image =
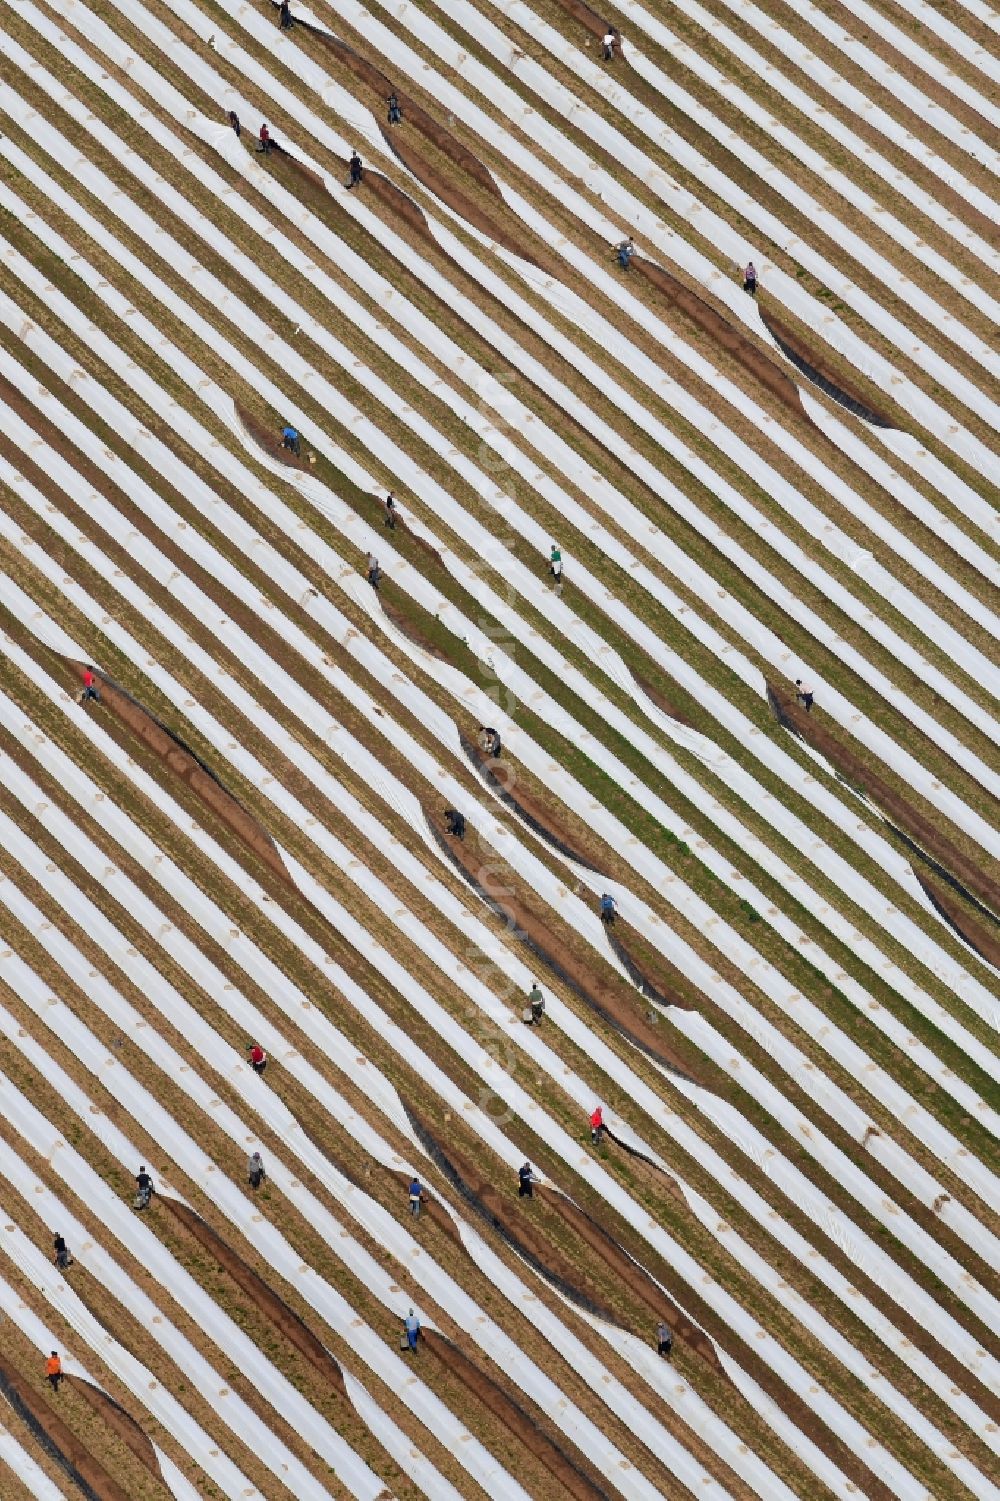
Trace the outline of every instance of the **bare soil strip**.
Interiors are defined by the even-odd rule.
[[[842,406],[864,420],[881,428],[893,428],[897,425],[861,395],[859,388],[849,386],[841,373],[834,374],[821,352],[814,349],[807,350],[793,331],[770,312],[759,307],[759,316],[792,363],[811,381]]]
[[[582,853],[579,848],[567,842],[562,835],[556,833],[540,805],[524,788],[513,767],[509,763],[483,754],[473,740],[460,732],[461,745],[471,763],[483,778],[499,796],[502,802],[516,813],[519,818],[556,850],[587,869],[600,874],[603,867],[596,862],[596,858]],[[519,786],[518,796],[514,796],[510,790],[515,785]]]
[[[535,1421],[498,1384],[483,1373],[450,1341],[435,1331],[423,1330],[420,1337],[422,1343],[452,1374],[457,1376],[481,1403],[491,1411],[527,1451],[535,1456],[576,1501],[608,1501],[607,1493],[585,1473],[583,1457],[573,1459],[544,1433]]]
[[[686,996],[682,996],[657,968],[655,959],[645,944],[640,964],[633,956],[641,942],[638,935],[632,932],[616,914],[614,929],[609,924],[605,929],[609,945],[624,966],[643,995],[647,998],[669,1007],[676,1006],[686,1010],[696,1009],[693,1002]]]
[[[666,1068],[691,1080],[691,1069],[663,1041],[629,1003],[608,986],[594,980],[591,970],[564,946],[544,920],[524,902],[513,897],[505,887],[501,896],[484,888],[471,868],[463,843],[448,835],[442,815],[430,812],[425,804],[425,817],[443,851],[477,893],[505,923],[509,931],[552,971],[593,1012],[597,1013],[617,1033]]]
[[[932,903],[962,940],[995,967],[1000,968],[1000,934],[985,923],[979,922],[959,903],[954,900],[945,886],[931,879],[923,870],[913,867],[916,878]]]
[[[163,1478],[152,1441],[134,1418],[116,1401],[107,1393],[88,1381],[75,1376],[71,1378],[74,1390],[80,1393],[96,1412],[117,1434],[148,1472],[159,1481]]]
[[[161,1198],[160,1202],[172,1213],[233,1279],[256,1307],[270,1319],[285,1338],[309,1361],[320,1377],[350,1405],[340,1365],[304,1322],[265,1281],[190,1207],[175,1200]]]
[[[252,816],[178,737],[156,721],[150,713],[102,673],[100,677],[102,701],[115,717],[153,753],[172,777],[179,778],[268,869],[288,886],[293,883],[271,839]],[[83,676],[83,663],[73,665],[79,677]]]
[[[823,755],[849,783],[861,789],[889,820],[896,833],[946,880],[950,881],[978,906],[985,906],[996,921],[1000,919],[1000,882],[959,850],[949,837],[909,804],[861,757],[796,702],[790,693],[769,680],[767,684],[768,697],[779,720]]]
[[[475,156],[419,106],[411,96],[396,89],[384,73],[347,44],[300,20],[297,24],[316,37],[323,47],[332,52],[341,68],[348,68],[360,82],[375,90],[384,101],[395,91],[404,118],[461,170],[467,173],[504,208],[503,200],[489,172]],[[440,173],[409,144],[403,134],[381,127],[381,132],[388,148],[428,191],[488,237],[541,269],[539,263],[508,230],[483,213],[469,196]],[[379,175],[365,169],[363,184],[376,181],[378,196],[385,201],[383,184],[401,199],[407,195]]]
[[[28,1426],[39,1443],[65,1474],[89,1501],[131,1501],[126,1493],[97,1460],[93,1458],[67,1425],[11,1364],[0,1354],[0,1390],[15,1411]],[[66,1376],[63,1381],[71,1382],[73,1378]]]
[[[493,1185],[449,1142],[447,1154],[420,1116],[407,1106],[408,1115],[420,1139],[452,1185],[477,1216],[490,1226],[515,1253],[522,1258],[562,1294],[590,1314],[621,1328],[619,1321],[604,1305],[595,1283],[568,1261],[526,1219],[513,1230],[506,1216],[506,1202]],[[445,1214],[432,1197],[427,1206],[431,1213]]]

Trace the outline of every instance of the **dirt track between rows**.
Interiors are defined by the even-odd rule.
[[[930,860],[1000,919],[1000,882],[966,855],[925,816],[911,805],[871,767],[869,760],[854,751],[825,726],[815,710],[810,714],[797,703],[792,692],[768,680],[766,692],[780,720],[815,749],[851,784],[864,792],[903,838],[911,842]]]
[[[659,1031],[651,1026],[623,982],[621,991],[594,977],[593,962],[577,955],[531,904],[513,894],[513,887],[496,885],[497,859],[491,847],[485,846],[485,857],[480,860],[474,848],[474,828],[468,824],[465,842],[449,836],[442,813],[424,806],[425,815],[441,846],[468,881],[508,925],[508,930],[559,978],[593,1012],[600,1016],[614,1031],[668,1068],[691,1079],[690,1065],[672,1050]],[[489,887],[479,879],[485,869],[489,869]]]
[[[33,1430],[45,1448],[67,1476],[89,1501],[130,1501],[129,1497],[98,1460],[93,1457],[70,1428],[35,1387],[22,1376],[19,1371],[0,1355],[0,1384],[17,1411]],[[63,1387],[75,1384],[71,1376],[63,1376]]]

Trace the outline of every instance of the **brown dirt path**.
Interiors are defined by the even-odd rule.
[[[180,779],[266,867],[286,885],[292,884],[285,866],[272,841],[254,818],[223,785],[174,734],[156,721],[145,708],[102,674],[99,674],[102,706],[159,759],[170,774]],[[73,663],[73,669],[82,682],[85,663]]]
[[[475,769],[497,793],[505,805],[509,807],[531,828],[555,848],[585,868],[600,873],[603,867],[596,853],[585,853],[579,844],[569,842],[555,827],[545,811],[524,785],[515,768],[510,762],[487,755],[480,749],[474,735],[460,731],[462,748]],[[517,789],[516,797],[512,790],[516,785]]]
[[[930,819],[907,803],[890,784],[871,768],[867,760],[841,741],[815,713],[808,713],[798,704],[790,691],[768,679],[766,692],[778,719],[815,749],[853,785],[863,790],[887,818],[897,834],[914,847],[947,879],[952,879],[1000,921],[1000,879],[963,853]]]
[[[507,886],[487,891],[479,879],[471,843],[456,840],[447,833],[443,815],[424,804],[425,816],[439,844],[467,881],[507,925],[509,931],[554,973],[593,1012],[602,1018],[614,1031],[671,1071],[692,1079],[690,1067],[649,1024],[624,986],[620,991],[594,977],[593,964],[578,956],[529,903],[513,895]],[[496,871],[496,860],[491,850],[491,870]],[[467,825],[467,837],[475,831]]]
[[[690,997],[681,993],[673,982],[668,970],[660,967],[656,957],[647,944],[616,914],[615,923],[606,927],[606,936],[611,947],[625,967],[644,996],[666,1006],[675,1006],[687,1010],[697,1009]]]
[[[416,1112],[409,1111],[415,1130],[453,1186],[474,1211],[496,1231],[511,1249],[525,1260],[567,1297],[592,1314],[616,1325],[619,1321],[604,1306],[597,1284],[566,1258],[546,1238],[532,1221],[524,1217],[514,1226],[511,1219],[509,1202],[449,1140],[446,1152]],[[444,1215],[444,1210],[431,1199],[428,1206]]]
[[[545,1205],[553,1210],[567,1224],[594,1255],[607,1273],[618,1280],[649,1310],[655,1322],[665,1321],[672,1329],[675,1340],[681,1341],[719,1376],[729,1381],[712,1340],[692,1322],[645,1270],[585,1211],[560,1191],[539,1184],[535,1191]]]
[[[265,1281],[190,1207],[173,1199],[161,1198],[158,1202],[171,1213],[211,1255],[223,1270],[228,1273],[256,1307],[270,1319],[278,1330],[310,1364],[325,1383],[350,1405],[339,1363],[303,1321]]]
[[[698,328],[705,332],[798,419],[807,421],[813,426],[801,403],[796,384],[781,367],[749,339],[738,331],[721,313],[663,268],[637,255],[632,260],[630,269],[643,277]]]
[[[575,1501],[608,1501],[607,1494],[596,1481],[588,1476],[586,1462],[581,1454],[573,1458],[559,1445],[549,1438],[528,1413],[505,1392],[499,1384],[488,1377],[450,1341],[434,1331],[426,1330],[421,1332],[421,1342],[453,1375],[457,1376],[482,1405],[492,1412],[526,1451],[534,1455]]]
[[[334,55],[340,72],[347,70],[365,87],[375,92],[383,103],[395,91],[403,118],[401,126],[379,126],[386,146],[425,188],[467,222],[504,248],[542,269],[540,263],[506,227],[483,212],[461,188],[441,173],[410,144],[413,131],[419,133],[438,151],[494,199],[499,210],[507,210],[490,172],[476,156],[373,63],[341,40],[300,21],[295,24],[317,40],[317,44]],[[413,213],[421,214],[416,205],[404,210],[401,201],[408,195],[381,175],[366,169],[361,186],[371,183],[382,202],[392,204],[414,228],[418,227]],[[422,234],[431,239],[420,214]]]
[[[985,922],[977,921],[968,910],[950,894],[947,886],[930,878],[922,869],[912,866],[916,878],[934,906],[965,942],[991,964],[1000,969],[1000,928],[994,930]]]
[[[70,1378],[74,1390],[80,1393],[93,1409],[113,1430],[150,1474],[159,1481],[163,1478],[152,1442],[137,1421],[116,1401],[108,1394],[90,1382],[74,1376]]]
[[[68,1426],[41,1394],[0,1353],[0,1390],[48,1453],[89,1501],[130,1501],[129,1497],[98,1460],[91,1455]],[[74,1378],[65,1376],[63,1386],[74,1385]]]
[[[852,384],[829,364],[820,349],[806,346],[797,333],[767,310],[759,307],[760,319],[799,370],[809,379],[837,401],[862,419],[879,427],[892,428],[897,425],[857,386]],[[805,415],[800,403],[800,411]]]

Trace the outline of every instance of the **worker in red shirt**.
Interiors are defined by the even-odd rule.
[[[257,1074],[263,1074],[267,1064],[267,1055],[264,1049],[258,1044],[248,1044],[248,1060],[251,1066]]]
[[[260,144],[257,150],[266,154],[271,150],[272,144],[269,129],[266,123],[262,123],[259,134]]]
[[[590,1117],[590,1124],[593,1144],[597,1146],[603,1133],[607,1131],[607,1128],[603,1121],[603,1112],[602,1108],[599,1104],[595,1108]]]
[[[100,702],[100,694],[96,684],[95,675],[91,668],[87,667],[84,672],[83,679],[83,688],[78,700],[81,704],[90,699]]]

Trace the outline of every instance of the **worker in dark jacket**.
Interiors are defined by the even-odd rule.
[[[529,1162],[525,1162],[518,1171],[519,1184],[518,1193],[520,1197],[533,1197],[533,1186],[536,1180]]]
[[[396,125],[402,122],[402,114],[396,93],[392,92],[388,98],[388,123],[391,125]]]
[[[534,1025],[539,1025],[544,1015],[545,1005],[543,992],[535,981],[528,997],[528,1010],[525,1020]]]
[[[445,817],[448,833],[460,840],[464,840],[466,828],[466,821],[464,815],[455,809],[448,809],[445,813]]]
[[[54,1264],[60,1269],[66,1269],[73,1263],[66,1243],[61,1233],[57,1232],[53,1235]]]
[[[352,189],[362,181],[363,173],[363,168],[361,159],[356,150],[352,152],[349,164],[349,182],[348,186]]]

